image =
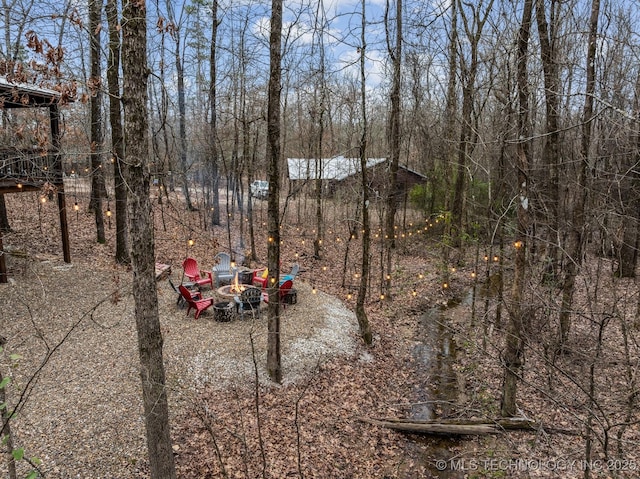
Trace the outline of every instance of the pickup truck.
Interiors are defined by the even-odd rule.
[[[267,198],[269,185],[268,181],[262,180],[256,180],[251,183],[250,188],[250,192],[252,197],[260,199],[264,199]]]

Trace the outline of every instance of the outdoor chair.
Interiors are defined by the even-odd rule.
[[[177,294],[176,305],[182,309],[186,306],[186,301],[184,297],[177,286],[173,282],[170,277],[168,280],[171,287],[176,294]],[[192,295],[198,291],[193,289],[196,286],[195,283],[187,283],[183,284],[187,289],[191,291]]]
[[[253,314],[255,312],[256,317],[259,317],[260,311],[260,306],[262,299],[262,291],[258,288],[249,287],[240,293],[242,294],[234,296],[237,311],[241,319],[244,319],[244,315],[245,311],[249,312]]]
[[[265,289],[267,285],[268,275],[268,268],[262,268],[254,270],[252,279],[251,284],[255,286],[262,288],[260,289]]]
[[[280,280],[277,292],[279,301],[283,306],[283,308],[286,308],[286,303],[284,302],[284,298],[293,288],[293,280]],[[265,303],[269,304],[269,295],[266,291],[262,293],[262,298]]]
[[[190,315],[189,314],[192,308],[195,312],[194,319],[198,319],[198,318],[203,311],[212,306],[214,302],[214,298],[203,298],[200,292],[191,293],[183,284],[178,287],[181,294],[184,298],[188,306],[186,315]]]
[[[197,284],[199,287],[208,284],[213,288],[213,281],[211,273],[207,272],[203,272],[199,269],[197,261],[193,258],[189,257],[184,260],[182,264],[185,276],[192,282]]]
[[[225,252],[221,252],[216,254],[214,258],[214,265],[212,269],[212,273],[215,278],[216,287],[220,286],[222,281],[228,282],[232,281],[235,275],[235,268],[232,268],[231,263],[231,258],[229,254]]]
[[[291,270],[288,274],[281,276],[281,281],[285,280],[289,280],[294,281],[299,271],[300,267],[298,263],[294,263]]]

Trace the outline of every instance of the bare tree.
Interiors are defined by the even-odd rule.
[[[593,0],[589,25],[589,34],[586,63],[586,79],[585,100],[582,118],[582,133],[580,147],[578,173],[573,196],[572,218],[567,230],[568,238],[565,248],[568,258],[565,268],[562,289],[562,303],[560,313],[560,346],[563,347],[569,334],[575,287],[575,281],[582,261],[583,241],[583,229],[586,223],[585,218],[585,209],[587,189],[587,177],[590,154],[591,136],[593,124],[593,100],[595,89],[595,76],[596,44],[598,32],[599,0]]]
[[[400,92],[402,80],[401,76],[402,56],[402,0],[396,0],[395,16],[395,38],[393,46],[389,37],[389,21],[384,22],[387,29],[387,46],[392,65],[392,86],[390,94],[390,100],[391,106],[389,118],[389,181],[387,199],[387,212],[385,230],[386,269],[387,273],[386,277],[385,290],[387,297],[391,297],[391,278],[390,274],[392,270],[391,261],[392,252],[395,247],[396,241],[395,220],[398,202],[397,193],[397,178],[399,163],[401,136],[401,103]],[[389,0],[386,2],[385,17],[388,17],[389,9]]]
[[[150,187],[147,104],[147,79],[148,75],[146,47],[146,4],[140,1],[126,0],[123,6],[122,36],[123,40],[123,98],[125,111],[124,122],[127,179],[130,192],[128,204],[129,208],[129,229],[131,244],[132,267],[134,276],[133,287],[143,399],[151,479],[171,479],[176,477],[170,434],[168,408],[162,348],[163,340],[160,328],[155,272],[153,218],[149,194]]]
[[[101,54],[101,37],[100,22],[102,10],[102,0],[89,0],[89,27],[90,49],[90,62],[91,68],[88,89],[91,93],[90,102],[90,126],[91,174],[91,198],[89,208],[94,211],[98,243],[106,243],[104,219],[102,208],[102,199],[106,197],[105,177],[103,168],[101,151],[103,146],[102,109]]]
[[[370,229],[369,200],[369,189],[366,166],[368,126],[366,107],[366,76],[365,63],[366,41],[366,1],[362,0],[362,12],[360,58],[360,100],[362,120],[362,127],[359,146],[361,176],[362,220],[362,257],[360,281],[356,306],[356,314],[362,339],[366,345],[372,345],[372,330],[364,307],[367,291],[367,282],[369,281],[371,233]]]
[[[124,142],[122,126],[122,115],[120,85],[119,81],[120,75],[120,27],[118,19],[118,0],[107,0],[106,7],[106,12],[109,34],[109,54],[107,70],[107,77],[109,96],[109,115],[111,130],[111,148],[114,167],[115,210],[116,216],[116,251],[115,258],[118,263],[126,264],[130,262],[128,247],[127,218],[127,187],[123,176]]]
[[[210,108],[210,136],[209,140],[210,150],[210,157],[208,161],[210,178],[212,189],[211,208],[211,225],[220,225],[219,177],[219,164],[218,151],[216,143],[217,133],[217,60],[217,48],[218,29],[220,22],[218,19],[218,0],[213,0],[212,5],[212,24],[209,62],[210,60],[209,110]]]
[[[554,21],[548,22],[546,16],[546,2],[542,0],[536,0],[535,8],[544,78],[544,83],[546,118],[546,140],[543,153],[543,161],[546,167],[547,180],[544,190],[546,195],[549,223],[547,227],[547,240],[548,244],[546,280],[554,282],[559,272],[559,260],[558,256],[559,248],[560,222],[559,199],[559,178],[560,161],[559,146],[560,140],[559,117],[560,113],[558,64],[557,57],[557,26]],[[556,0],[551,0],[549,8],[552,20],[556,18],[555,11],[557,4]]]
[[[514,277],[512,287],[512,299],[509,312],[509,325],[505,342],[504,369],[501,409],[501,416],[515,416],[517,410],[516,401],[517,383],[522,365],[524,352],[523,327],[526,314],[523,301],[525,282],[527,237],[530,222],[529,203],[529,169],[531,164],[529,101],[529,83],[527,67],[529,40],[532,21],[533,0],[525,0],[523,8],[522,19],[517,41],[517,74],[518,96],[518,138],[515,167],[516,166],[518,188],[517,225],[515,245],[516,249]]]
[[[465,228],[463,218],[465,213],[468,161],[474,150],[478,134],[474,117],[474,100],[477,92],[476,79],[480,62],[479,53],[479,48],[483,30],[493,6],[493,0],[489,0],[487,4],[482,0],[474,4],[456,0],[464,28],[468,47],[468,59],[462,52],[459,56],[462,83],[462,124],[459,135],[457,158],[457,169],[451,207],[451,233],[453,244],[459,246]]]
[[[279,206],[280,184],[280,170],[279,166],[281,153],[280,138],[281,54],[282,17],[283,0],[272,0],[270,43],[270,70],[268,92],[267,132],[267,150],[269,189],[268,196],[268,262],[269,276],[268,293],[270,298],[268,312],[268,338],[267,367],[270,378],[274,381],[279,383],[282,379],[280,340],[280,308],[278,290],[278,283],[280,264],[280,210]]]

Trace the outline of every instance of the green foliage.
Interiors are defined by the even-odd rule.
[[[409,201],[412,207],[424,212],[425,216],[430,216],[436,211],[444,210],[445,202],[445,197],[446,193],[443,187],[444,183],[436,179],[424,184],[416,184],[409,192]]]
[[[4,377],[2,381],[0,383],[0,389],[4,388],[10,383],[11,379],[8,377]]]
[[[15,461],[19,461],[23,459],[24,455],[24,448],[19,448],[15,449],[12,451],[12,455]]]

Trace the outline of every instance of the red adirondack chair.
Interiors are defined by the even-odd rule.
[[[200,292],[195,293],[191,293],[185,286],[181,285],[177,288],[179,288],[180,293],[184,298],[188,306],[187,312],[187,316],[192,308],[195,310],[195,315],[194,319],[198,319],[198,318],[203,311],[212,306],[214,302],[214,298],[203,298]]]
[[[283,300],[285,296],[289,293],[292,288],[293,290],[293,281],[289,279],[285,280],[279,282],[278,293],[279,301],[283,308],[286,308],[286,304]],[[267,291],[263,291],[263,301],[268,304],[269,302],[269,295]]]
[[[196,283],[199,287],[208,284],[213,288],[213,277],[211,272],[201,272],[198,266],[197,261],[193,258],[189,257],[184,260],[182,265],[185,275],[190,281]]]

